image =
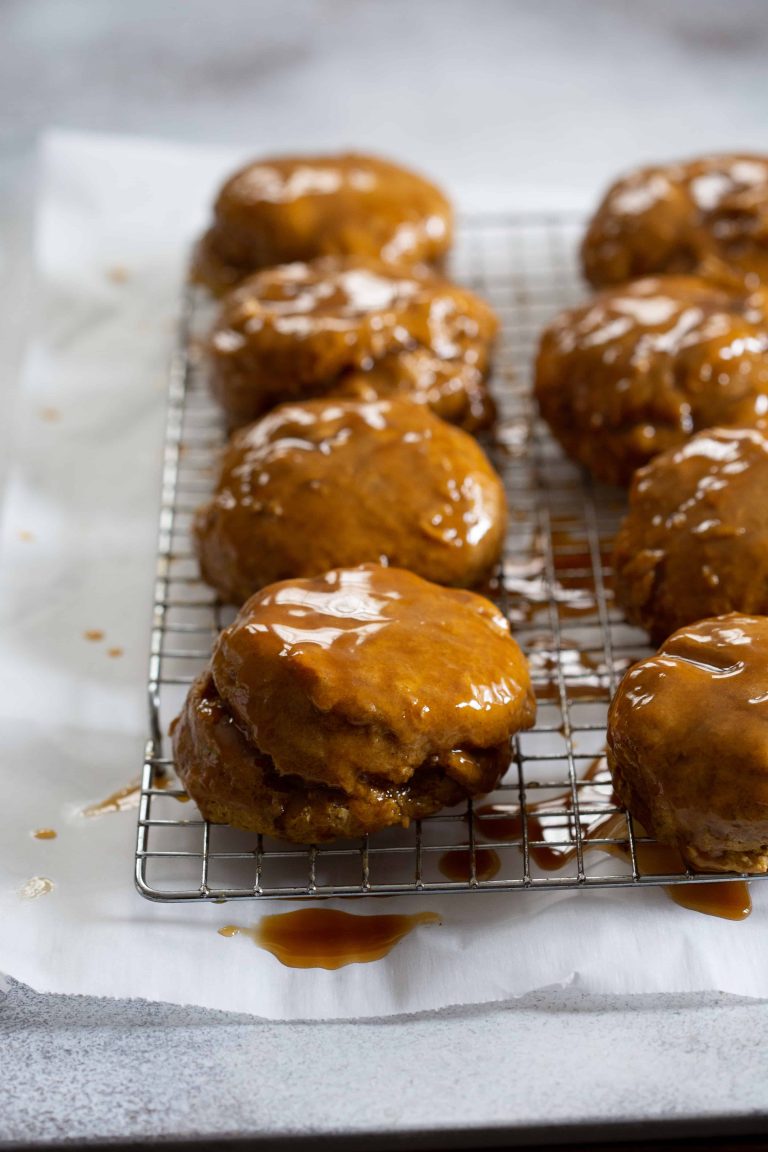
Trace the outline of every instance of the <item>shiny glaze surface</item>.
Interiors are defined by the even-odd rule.
[[[698,870],[766,872],[768,862],[768,617],[731,614],[702,621],[674,633],[653,657],[641,661],[624,676],[610,708],[608,727],[608,760],[618,798],[659,842],[677,847],[684,859]]]
[[[335,970],[352,963],[368,963],[384,958],[403,938],[421,924],[441,924],[439,915],[429,911],[412,914],[356,915],[333,909],[306,908],[263,917],[254,928],[229,925],[218,931],[225,936],[247,935],[260,947],[270,952],[284,965],[295,968],[319,968]]]
[[[509,735],[533,723],[535,710],[526,663],[501,614],[488,600],[466,591],[439,588],[404,570],[366,566],[330,572],[323,577],[273,584],[251,598],[219,640],[212,661],[212,678],[200,678],[174,731],[178,772],[204,815],[302,841],[350,835],[410,819],[494,787],[507,764]],[[317,798],[317,819],[311,813]]]
[[[228,179],[219,192],[214,208],[214,224],[199,246],[194,274],[215,291],[225,289],[251,272],[268,266],[325,255],[369,256],[393,264],[438,263],[450,248],[453,232],[453,215],[450,203],[438,188],[413,172],[379,158],[353,153],[340,155],[272,157],[251,163]]]
[[[406,568],[440,584],[471,586],[490,576],[502,548],[506,513],[503,485],[477,443],[470,435],[436,418],[428,409],[400,400],[366,403],[336,400],[318,400],[282,406],[235,435],[224,455],[215,497],[196,513],[194,535],[203,575],[224,601],[241,604],[256,590],[276,580],[316,575],[333,568],[375,562]]]
[[[697,277],[671,276],[646,279],[600,293],[586,304],[558,315],[542,335],[536,367],[536,393],[542,413],[568,454],[588,468],[599,479],[609,483],[628,484],[634,471],[660,452],[678,446],[697,431],[715,425],[754,426],[768,414],[768,331],[759,294],[738,297]]]
[[[339,393],[368,400],[400,393],[429,406],[445,418],[474,430],[491,422],[494,412],[485,382],[498,323],[490,307],[472,293],[425,269],[393,269],[374,259],[326,257],[311,262],[282,265],[255,274],[225,298],[209,340],[213,392],[234,425],[254,419],[280,402]]]
[[[687,162],[643,168],[619,179],[608,191],[589,226],[581,251],[586,278],[596,286],[620,283],[636,277],[661,272],[693,272],[713,278],[742,280],[752,286],[768,278],[768,157],[755,155],[718,155]]]
[[[616,539],[613,561],[617,597],[631,622],[646,628],[657,643],[677,629],[700,619],[736,611],[751,614],[768,614],[768,439],[756,429],[713,429],[700,432],[679,449],[660,455],[636,475],[630,493],[630,508]]]

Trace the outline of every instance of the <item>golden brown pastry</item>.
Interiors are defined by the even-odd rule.
[[[498,323],[490,307],[473,295],[427,270],[398,271],[374,261],[331,257],[276,267],[256,274],[226,297],[209,341],[213,392],[233,425],[253,420],[280,402],[330,394],[369,399],[401,394],[431,407],[438,415],[472,430],[489,425],[495,413],[485,382]]]
[[[644,279],[600,293],[586,304],[558,315],[542,335],[536,368],[536,392],[541,412],[567,453],[606,483],[627,484],[635,470],[660,452],[684,443],[695,431],[717,425],[754,426],[768,411],[768,326],[755,298],[733,295],[697,277],[671,276]]]
[[[687,162],[643,168],[619,179],[608,191],[591,222],[581,250],[585,277],[597,287],[657,273],[695,273],[720,279],[734,277],[746,281],[749,287],[768,278],[768,157],[753,155],[715,155]]]
[[[269,158],[249,164],[226,181],[215,200],[213,225],[198,247],[194,274],[215,291],[225,290],[252,272],[272,265],[307,260],[326,254],[378,259],[392,264],[439,263],[452,245],[453,217],[450,201],[433,184],[401,166],[370,156],[352,153],[334,156],[288,156]]]
[[[203,576],[224,601],[240,604],[261,587],[280,579],[318,575],[329,569],[371,562],[406,568],[443,585],[472,586],[490,575],[502,549],[506,510],[503,485],[474,438],[441,420],[427,409],[399,399],[367,403],[346,400],[322,399],[282,406],[235,434],[225,453],[215,494],[196,514],[193,533]]]
[[[675,633],[661,647],[658,654],[635,665],[624,677],[610,708],[608,726],[608,761],[618,798],[659,842],[677,847],[687,864],[703,871],[768,872],[768,617],[731,614],[699,622]]]
[[[663,453],[636,474],[631,490],[629,511],[616,538],[613,559],[615,593],[630,622],[646,628],[657,644],[678,628],[697,620],[736,610],[748,614],[768,614],[768,440],[758,430],[714,429],[700,432],[679,449]]]
[[[535,707],[526,663],[500,612],[488,601],[468,591],[440,588],[406,571],[372,565],[329,572],[321,577],[274,584],[253,596],[218,640],[210,667],[195,683],[173,732],[177,772],[205,818],[305,843],[355,836],[420,817],[494,788],[509,762],[509,736],[533,723]]]

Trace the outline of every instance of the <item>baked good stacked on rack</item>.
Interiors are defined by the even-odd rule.
[[[629,621],[646,629],[660,652],[627,672],[614,698],[608,721],[608,759],[617,796],[653,836],[677,848],[689,865],[706,871],[768,871],[765,812],[768,795],[768,448],[765,425],[768,410],[768,158],[748,155],[725,155],[638,170],[612,185],[587,229],[582,248],[583,274],[600,291],[592,300],[557,317],[542,336],[536,368],[536,391],[542,414],[566,452],[602,482],[631,486],[629,510],[614,544],[614,592]]]
[[[251,164],[226,182],[216,202],[214,224],[198,248],[194,274],[222,297],[207,349],[212,392],[233,434],[222,457],[215,493],[196,515],[193,535],[203,577],[240,614],[218,639],[210,665],[193,686],[173,732],[177,772],[205,818],[303,843],[362,835],[424,816],[494,788],[510,763],[510,736],[533,723],[535,706],[526,662],[498,608],[469,588],[488,582],[501,555],[507,518],[503,485],[473,434],[492,425],[496,411],[487,385],[498,322],[489,305],[439,272],[452,240],[452,207],[436,187],[405,169],[370,156],[286,157]]]

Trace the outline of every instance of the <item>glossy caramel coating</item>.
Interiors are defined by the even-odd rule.
[[[420,816],[494,787],[509,762],[509,736],[533,723],[535,708],[526,662],[496,607],[468,591],[441,588],[403,570],[371,565],[333,571],[321,577],[273,584],[251,598],[217,642],[209,671],[195,685],[174,730],[177,772],[205,817],[306,842],[358,834]]]
[[[610,708],[608,726],[608,761],[618,798],[659,842],[677,847],[685,861],[700,871],[768,872],[768,617],[732,614],[700,621],[671,635],[656,655],[637,664],[624,676]]]
[[[439,415],[470,430],[488,426],[495,411],[485,383],[498,322],[488,304],[429,270],[394,270],[379,262],[330,257],[309,262],[284,265],[259,272],[226,297],[209,341],[213,393],[234,426],[255,419],[280,402],[331,394],[369,400],[399,394],[431,407]]]
[[[645,279],[600,293],[586,304],[562,313],[548,326],[541,339],[536,368],[536,393],[543,416],[569,456],[581,463],[598,479],[611,484],[628,484],[635,470],[659,453],[684,443],[695,431],[714,426],[756,426],[768,410],[768,332],[759,297],[735,296],[697,277],[671,276]]]
[[[352,567],[368,561],[406,568],[443,585],[472,586],[490,575],[502,549],[506,512],[503,485],[474,438],[441,420],[427,409],[404,400],[372,402],[322,399],[282,406],[235,434],[225,453],[215,495],[196,515],[193,533],[203,575],[225,602],[241,604],[255,591],[276,580],[317,575],[336,567]]]
[[[633,278],[660,273],[695,273],[720,280],[734,278],[752,287],[768,279],[768,157],[755,155],[714,155],[687,162],[643,168],[619,179],[608,191],[591,222],[581,249],[585,277],[596,287],[625,282]]]
[[[636,474],[630,493],[630,505],[615,542],[613,561],[615,593],[630,622],[646,628],[657,644],[677,629],[698,620],[734,611],[758,615],[768,614],[768,440],[760,431],[751,429],[713,429],[700,432],[680,448],[660,455]]]
[[[214,224],[198,246],[194,274],[216,292],[226,290],[253,272],[274,265],[332,255],[372,258],[393,264],[439,263],[450,248],[453,234],[452,206],[440,190],[420,176],[400,166],[378,158],[352,153],[334,156],[288,156],[267,158],[250,164],[230,177],[220,190],[214,206]]]

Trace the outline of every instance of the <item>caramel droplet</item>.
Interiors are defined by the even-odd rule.
[[[104,639],[104,631],[97,629],[88,629],[83,634],[83,638],[92,642],[98,642]]]
[[[107,650],[107,655],[112,658],[118,658],[122,656],[124,651],[122,647],[112,647]]]
[[[51,828],[41,828],[32,832],[33,837],[40,840],[51,840],[57,838],[57,832]]]

